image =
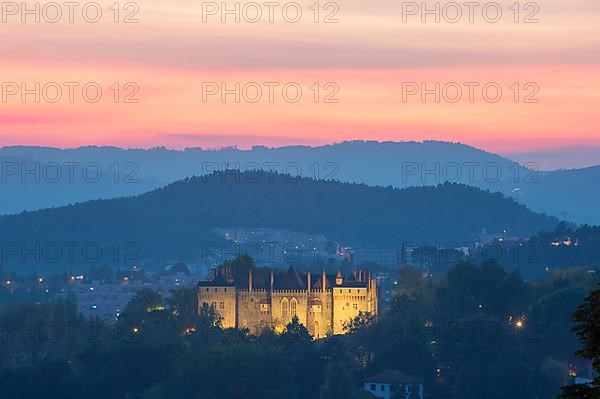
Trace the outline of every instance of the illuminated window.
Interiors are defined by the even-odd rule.
[[[281,305],[282,319],[287,320],[289,317],[289,313],[288,306],[289,308],[289,303],[287,298],[283,298],[281,302]]]
[[[290,312],[292,317],[296,316],[297,314],[297,301],[294,297],[290,302]]]

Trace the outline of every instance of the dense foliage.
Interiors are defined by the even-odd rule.
[[[268,329],[255,336],[244,330],[222,329],[219,316],[210,308],[197,309],[195,290],[178,289],[167,299],[149,289],[139,290],[114,326],[106,326],[96,320],[83,320],[69,301],[61,301],[45,304],[14,304],[0,310],[0,322],[2,326],[0,388],[3,399],[54,397],[65,399],[146,399],[163,398],[186,399],[295,399],[349,399],[362,397],[360,384],[366,376],[388,369],[395,369],[424,379],[427,398],[494,399],[554,398],[569,380],[569,371],[586,369],[587,361],[576,357],[577,337],[572,332],[571,315],[597,285],[598,276],[576,269],[555,273],[542,280],[530,283],[490,261],[480,265],[460,263],[443,275],[432,277],[417,269],[403,269],[395,290],[391,307],[376,320],[364,313],[348,324],[348,334],[313,342],[305,327],[295,318],[280,335]],[[577,332],[585,344],[582,356],[597,355],[597,292],[577,312]]]
[[[542,231],[526,239],[505,239],[499,238],[483,244],[466,247],[466,252],[455,248],[438,248],[430,246],[421,246],[414,249],[409,260],[413,264],[426,269],[433,274],[446,273],[450,267],[461,261],[469,261],[473,263],[479,263],[491,258],[496,259],[510,270],[518,270],[527,279],[536,279],[547,275],[558,269],[562,269],[574,266],[586,268],[590,270],[600,269],[600,227],[586,225],[575,228],[563,222],[551,231]]]
[[[600,213],[597,205],[600,201],[600,187],[592,182],[600,181],[600,166],[581,169],[542,171],[529,159],[523,159],[528,165],[519,166],[512,160],[459,143],[434,141],[412,142],[382,142],[355,140],[313,147],[303,146],[269,147],[255,146],[249,150],[227,147],[216,149],[189,148],[184,150],[172,150],[164,148],[134,149],[88,146],[80,148],[59,149],[44,147],[0,147],[0,162],[9,166],[18,159],[20,173],[7,173],[1,187],[11,194],[0,196],[0,214],[18,213],[24,210],[54,207],[77,201],[135,195],[186,177],[224,169],[229,166],[247,170],[257,167],[318,178],[403,188],[410,186],[433,185],[449,181],[473,186],[514,197],[531,209],[563,217],[574,222],[600,224]],[[64,165],[61,179],[57,182],[37,177],[29,171],[40,165]],[[103,169],[100,179],[96,181],[97,168],[91,167],[87,174],[82,173],[82,168],[93,164]],[[74,179],[69,179],[71,169],[64,164],[75,161],[81,164],[73,170]]]
[[[573,315],[576,325],[573,330],[577,335],[583,346],[577,353],[583,357],[590,360],[594,369],[597,373],[591,384],[574,384],[563,388],[561,395],[561,399],[577,399],[600,398],[600,288],[591,293]]]
[[[128,264],[137,259],[197,259],[219,250],[221,243],[213,233],[213,228],[234,226],[248,228],[266,226],[277,229],[324,235],[330,239],[357,246],[381,246],[394,248],[406,241],[455,244],[476,239],[484,231],[493,234],[508,230],[511,235],[525,236],[556,227],[557,219],[532,212],[512,199],[468,186],[448,183],[434,187],[414,187],[401,190],[397,189],[293,177],[259,171],[247,172],[230,171],[202,177],[189,178],[137,197],[95,201],[0,218],[0,242],[16,244],[7,246],[3,262],[9,267],[45,263],[59,270],[68,270],[80,261],[99,261]],[[54,243],[63,254],[51,257],[23,255],[25,249],[43,254],[49,243]],[[72,243],[74,258],[70,259],[66,243]],[[101,257],[96,258],[96,247],[100,248]],[[54,255],[55,247],[47,250]]]

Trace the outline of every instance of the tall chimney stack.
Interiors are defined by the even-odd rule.
[[[307,274],[307,292],[310,296],[311,288],[311,275],[310,270]]]
[[[321,277],[322,283],[322,292],[324,293],[326,290],[326,274],[324,268],[322,271],[322,279]]]
[[[251,293],[253,289],[253,277],[252,270],[250,267],[249,272],[249,281],[248,285],[249,287],[249,292]]]
[[[270,277],[270,287],[271,293],[272,293],[274,285],[274,272],[275,271],[271,270]]]

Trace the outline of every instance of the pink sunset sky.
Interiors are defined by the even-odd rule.
[[[287,2],[280,2],[272,24],[265,13],[259,22],[220,20],[220,15],[206,15],[206,3],[188,0],[141,0],[133,8],[121,2],[116,24],[112,1],[101,1],[103,16],[97,24],[84,21],[81,9],[76,9],[73,24],[65,14],[59,22],[21,20],[21,15],[4,8],[0,25],[2,100],[0,104],[0,145],[37,145],[67,147],[95,144],[134,147],[164,146],[178,148],[198,146],[318,144],[357,139],[384,140],[436,140],[459,141],[491,151],[510,153],[579,146],[600,146],[600,23],[599,0],[545,0],[539,3],[521,2],[516,16],[512,0],[496,1],[504,14],[495,24],[484,19],[482,6],[475,10],[472,24],[467,13],[456,24],[429,14],[424,24],[420,15],[403,14],[407,3],[385,0],[372,2],[352,0],[317,3],[320,12],[315,23],[314,0],[297,1],[303,16],[297,23],[286,22],[281,9]],[[277,82],[273,102],[267,100],[266,87],[259,102],[235,101],[232,94],[223,103],[218,95],[202,98],[206,82],[224,83],[232,89],[236,84]],[[408,82],[423,83],[429,88],[454,82],[465,89],[459,102],[448,101],[454,92],[436,102],[433,93],[423,102],[419,94],[402,98]],[[52,81],[63,87],[63,96],[56,102],[48,101],[50,91],[37,102],[34,94],[11,93],[17,83],[33,89],[38,81],[42,87]],[[83,85],[95,81],[103,92],[97,103],[86,102],[77,88],[71,102],[64,81]],[[293,81],[303,92],[298,102],[285,101],[279,88]],[[489,83],[503,90],[498,102],[485,101],[480,88]],[[464,82],[478,83],[471,102]],[[126,24],[121,21],[131,13],[139,22]],[[323,23],[323,19],[333,13],[337,23]],[[129,93],[138,103],[123,103]],[[319,83],[319,98],[316,102],[314,83]],[[115,102],[115,82],[119,88],[119,100]],[[329,93],[336,102],[322,101]],[[435,2],[429,1],[427,7],[434,10]],[[494,18],[493,9],[484,16]],[[226,2],[232,10],[236,2]]]

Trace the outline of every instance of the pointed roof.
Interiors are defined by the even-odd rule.
[[[322,283],[323,275],[319,273],[319,277],[312,284],[312,288],[316,290],[320,290],[322,287]],[[325,283],[326,289],[331,289],[330,276],[325,275]]]
[[[276,290],[307,290],[306,281],[301,278],[298,272],[294,266],[290,266],[286,274],[281,275],[275,274],[274,289]]]
[[[252,285],[254,290],[266,289],[270,288],[270,271],[256,268],[252,270]],[[235,284],[237,288],[244,289],[249,289],[249,273],[246,273],[239,276],[235,279]]]

